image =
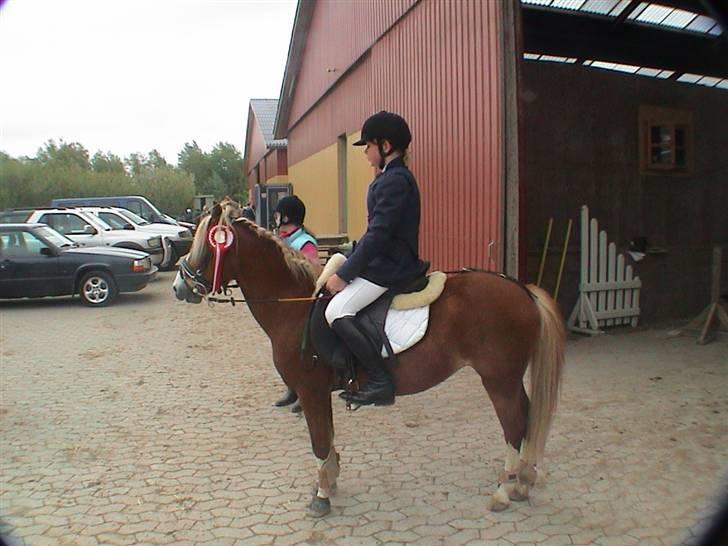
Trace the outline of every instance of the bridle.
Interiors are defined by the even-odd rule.
[[[227,294],[227,287],[221,282],[222,272],[222,262],[224,254],[230,249],[234,240],[234,232],[232,228],[223,224],[218,224],[209,229],[206,237],[206,241],[213,251],[214,261],[213,280],[212,284],[202,276],[202,270],[208,265],[207,261],[203,262],[194,272],[186,257],[180,262],[179,271],[186,285],[191,289],[193,293],[209,300],[210,296],[222,293],[224,290]],[[187,282],[191,282],[192,286]]]
[[[203,277],[201,268],[199,268],[195,271],[193,271],[186,257],[179,262],[179,272],[184,282],[193,293],[204,298],[209,296],[212,291],[212,287],[208,280]]]
[[[313,297],[266,298],[251,300],[232,297],[232,288],[238,288],[237,284],[233,285],[221,282],[222,266],[222,257],[232,244],[234,236],[232,229],[226,226],[214,226],[208,233],[207,242],[213,249],[215,260],[214,278],[211,284],[203,275],[203,271],[209,264],[209,253],[196,270],[191,267],[186,256],[179,263],[179,273],[185,285],[196,295],[206,300],[209,305],[216,303],[231,303],[233,307],[237,303],[310,303],[320,298],[331,299],[331,295],[320,295]],[[221,234],[225,234],[225,240],[222,239]],[[219,295],[224,297],[215,297]]]

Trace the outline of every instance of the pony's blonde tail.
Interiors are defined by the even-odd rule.
[[[535,302],[541,318],[541,330],[538,344],[530,362],[530,404],[528,416],[526,440],[521,459],[534,465],[541,461],[552,420],[558,401],[563,366],[566,335],[563,320],[556,303],[546,291],[534,285],[528,285],[527,289],[535,296]]]

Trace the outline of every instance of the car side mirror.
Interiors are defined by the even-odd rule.
[[[93,226],[89,225],[85,225],[84,228],[83,232],[84,234],[93,235],[98,233],[96,229]]]
[[[127,222],[124,226],[124,230],[133,230],[135,229],[133,225],[134,224],[128,223]]]
[[[46,256],[50,257],[54,257],[55,253],[51,248],[47,247],[42,247],[40,250],[40,254]]]

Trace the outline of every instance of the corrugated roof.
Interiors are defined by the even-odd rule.
[[[630,0],[521,0],[521,4],[569,12],[595,14],[615,19],[622,15],[625,10],[629,10],[626,18],[629,22],[660,26],[683,31],[720,36],[723,31],[719,23],[711,17],[696,12],[652,2],[640,2],[637,6]]]
[[[287,148],[287,139],[275,139],[273,134],[279,99],[250,99],[250,106],[254,113],[258,124],[263,134],[265,142],[267,148]]]

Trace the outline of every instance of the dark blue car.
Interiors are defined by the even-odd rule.
[[[89,306],[98,307],[109,305],[120,292],[131,292],[141,290],[156,274],[157,268],[152,265],[149,255],[135,250],[101,247],[78,247],[73,241],[44,224],[0,224],[0,298],[33,298],[49,296],[64,296],[78,294],[83,302]]]

